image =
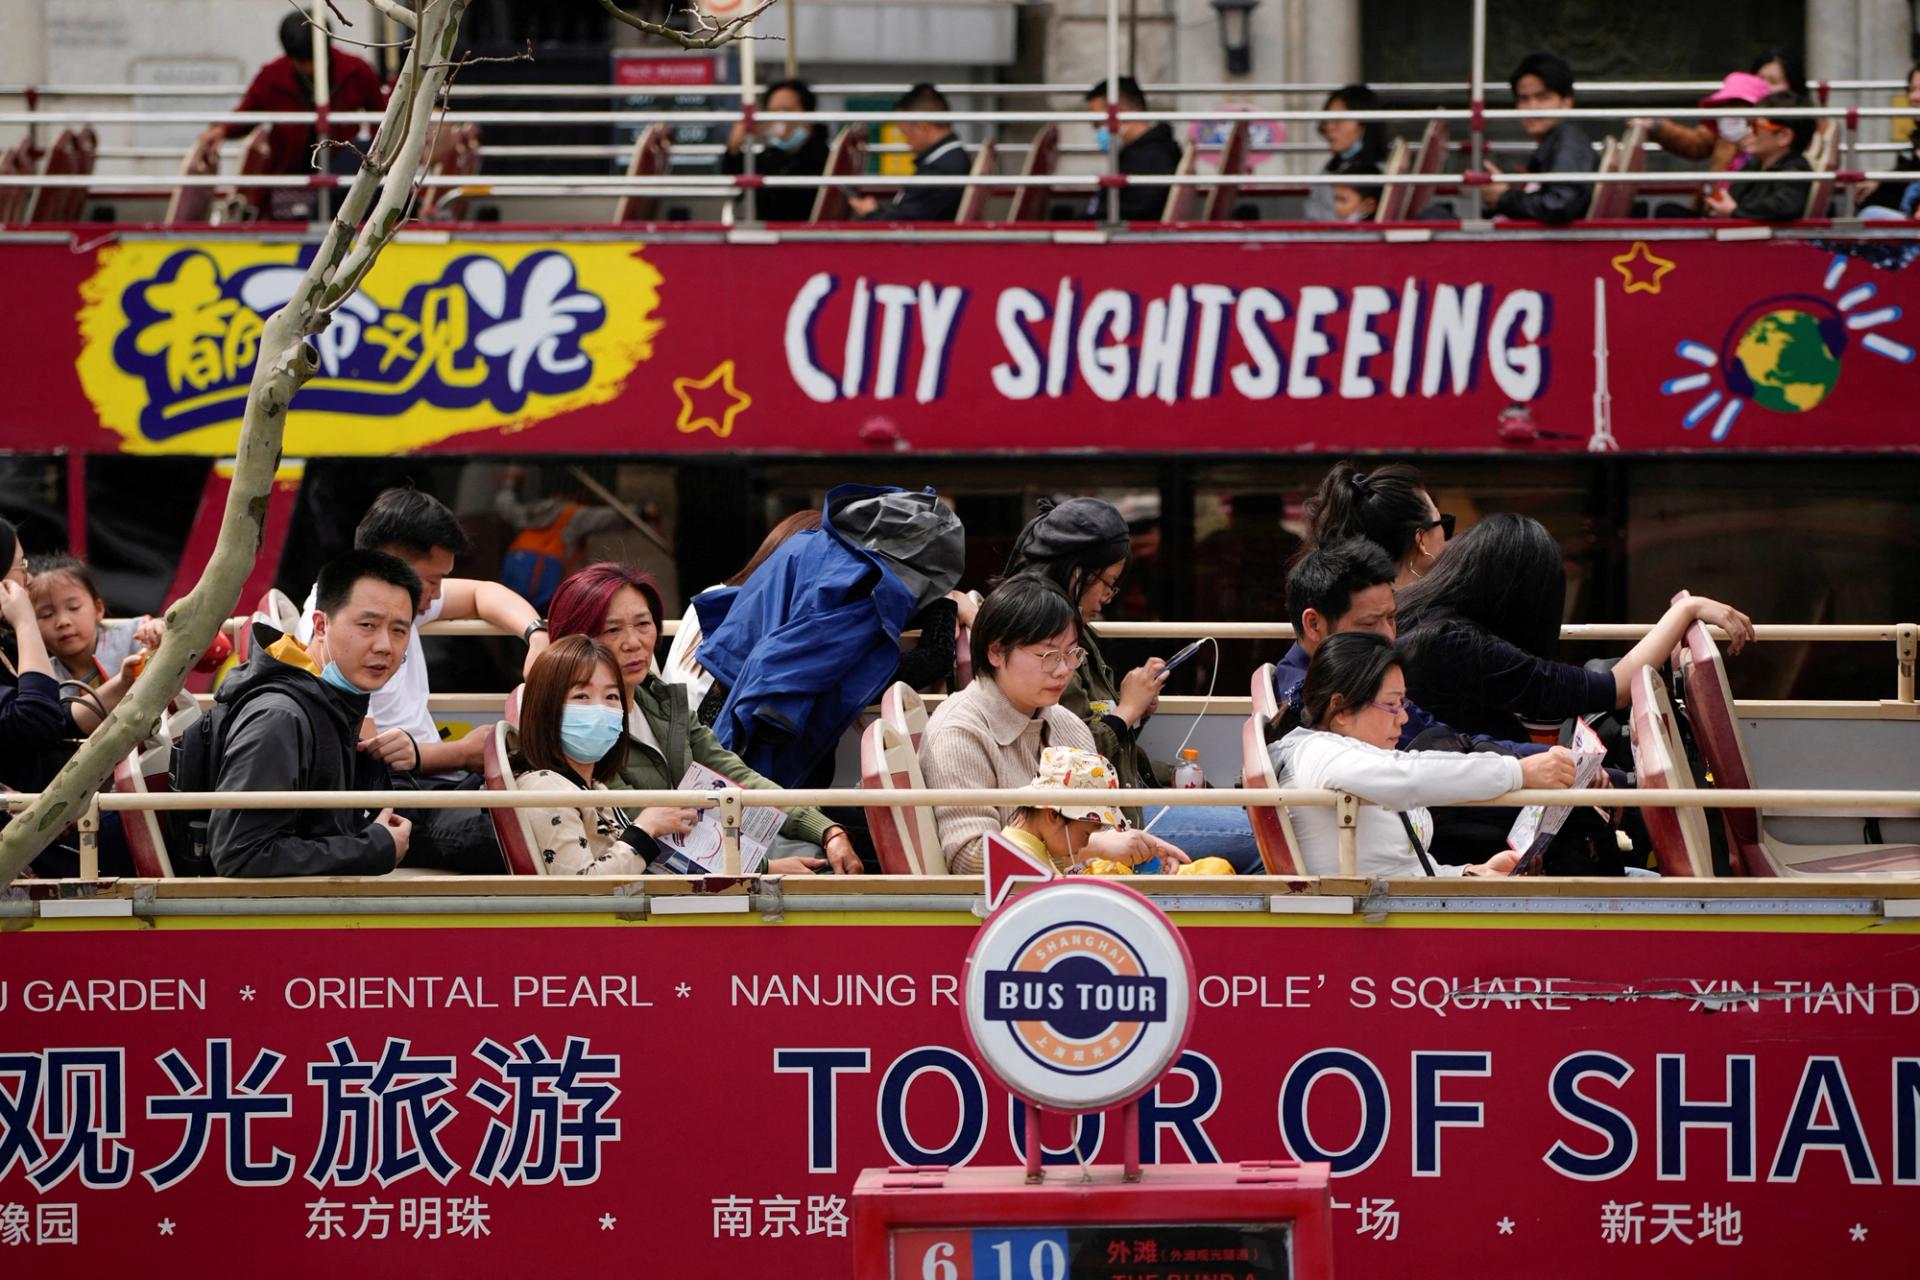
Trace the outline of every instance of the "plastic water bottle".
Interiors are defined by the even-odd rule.
[[[1198,759],[1198,750],[1193,748],[1186,748],[1181,751],[1181,761],[1174,771],[1172,784],[1175,789],[1199,789],[1205,786],[1204,774]]]

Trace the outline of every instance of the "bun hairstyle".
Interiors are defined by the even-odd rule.
[[[1405,563],[1413,550],[1416,534],[1428,524],[1430,507],[1424,477],[1418,469],[1406,464],[1389,464],[1365,470],[1352,460],[1343,460],[1330,470],[1313,496],[1303,505],[1309,527],[1305,547],[1308,551],[1351,537],[1365,537],[1383,549],[1397,566]]]

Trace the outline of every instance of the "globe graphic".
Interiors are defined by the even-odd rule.
[[[1816,316],[1800,309],[1783,308],[1768,312],[1754,321],[1740,338],[1733,354],[1752,382],[1754,403],[1777,413],[1796,413],[1811,410],[1820,404],[1837,383],[1841,367],[1839,354],[1828,345]]]

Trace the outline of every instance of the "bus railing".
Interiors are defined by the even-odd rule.
[[[339,809],[619,808],[675,807],[719,810],[723,836],[722,876],[740,876],[740,835],[743,810],[758,807],[1022,807],[1084,804],[1085,789],[1045,788],[878,790],[839,788],[698,791],[629,789],[596,791],[573,789],[548,791],[294,791],[98,793],[78,824],[81,832],[80,880],[98,878],[97,834],[101,812]],[[1475,807],[1596,806],[1611,808],[1865,810],[1920,816],[1920,791],[1755,789],[1636,790],[1632,789],[1520,789],[1483,801],[1458,802]],[[1121,807],[1262,807],[1332,808],[1337,811],[1340,876],[1357,876],[1357,815],[1364,801],[1352,794],[1330,789],[1282,788],[1187,789],[1123,788],[1100,792],[1103,801]],[[0,795],[8,812],[39,798],[34,793]]]

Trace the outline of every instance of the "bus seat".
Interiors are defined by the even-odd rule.
[[[1250,688],[1253,712],[1271,721],[1280,715],[1281,709],[1275,687],[1275,666],[1270,661],[1255,669],[1251,677]]]
[[[435,140],[430,169],[432,175],[442,177],[473,177],[481,171],[481,130],[478,124],[469,123],[456,127],[442,126]],[[421,221],[458,221],[465,217],[470,188],[462,186],[436,187],[422,189],[415,218]]]
[[[974,673],[971,646],[971,629],[965,626],[957,626],[956,631],[956,642],[955,665],[952,687],[955,692],[965,689],[972,681]]]
[[[177,187],[170,195],[164,217],[164,224],[170,226],[186,223],[209,222],[215,194],[213,187],[205,185]],[[182,177],[210,177],[218,174],[220,167],[220,142],[218,138],[204,137],[198,139],[183,159],[180,171]]]
[[[881,719],[910,744],[917,761],[929,716],[918,692],[903,682],[896,682],[883,692],[880,704]]]
[[[526,687],[524,683],[516,685],[506,696],[502,711],[502,721],[517,731],[519,715]]]
[[[1295,877],[1304,874],[1289,816],[1284,805],[1249,805],[1245,807],[1266,874]],[[1250,788],[1278,789],[1278,782],[1267,747],[1267,716],[1257,710],[1243,724],[1242,739],[1244,784]]]
[[[1897,876],[1902,879],[1920,878],[1920,845],[1820,845],[1788,843],[1766,831],[1764,814],[1751,807],[1721,809],[1735,868],[1741,874],[1759,877],[1818,876]],[[1718,788],[1749,790],[1761,785],[1754,777],[1721,652],[1704,625],[1695,621],[1687,630],[1680,661],[1687,680],[1689,723]]]
[[[671,157],[671,136],[666,123],[657,122],[644,129],[635,142],[625,176],[632,178],[659,176],[668,173]],[[627,193],[617,197],[613,219],[616,224],[657,221],[659,200],[653,195]]]
[[[1410,204],[1412,187],[1405,184],[1382,184],[1382,193],[1377,204],[1374,221],[1378,223],[1398,222],[1406,220]],[[1383,176],[1405,175],[1412,172],[1412,157],[1405,140],[1396,138],[1392,142],[1387,159],[1382,171]]]
[[[57,136],[48,153],[44,171],[46,176],[85,176],[94,172],[97,149],[97,139],[92,129],[83,126],[78,129],[63,129]],[[33,205],[27,221],[37,223],[69,223],[79,221],[88,194],[85,186],[43,186]]]
[[[931,809],[925,806],[869,806],[866,811],[883,874],[908,875],[947,875],[947,867]],[[923,790],[925,786],[912,743],[883,718],[870,724],[861,739],[862,788],[873,790]]]
[[[954,221],[958,224],[980,223],[984,221],[988,201],[992,193],[990,186],[976,182],[964,188],[961,200],[957,207]],[[978,179],[994,173],[995,149],[992,140],[984,140],[977,145],[969,176]]]
[[[1249,136],[1247,122],[1243,119],[1235,119],[1230,124],[1220,150],[1217,171],[1222,178],[1243,176],[1247,171]],[[1231,216],[1234,203],[1240,191],[1240,184],[1236,182],[1223,182],[1208,189],[1202,205],[1201,220],[1209,222],[1227,221]]]
[[[1609,138],[1608,145],[1611,164],[1603,157],[1601,173],[1627,174],[1643,172],[1645,167],[1645,147],[1649,131],[1646,121],[1633,122],[1617,142]],[[1596,192],[1590,207],[1588,219],[1623,219],[1630,216],[1638,188],[1638,183],[1596,183]]]
[[[174,873],[159,813],[151,809],[122,810],[122,826],[136,874],[143,878],[174,878]],[[163,738],[158,745],[137,747],[115,767],[113,782],[115,791],[122,794],[142,795],[170,790],[169,769],[172,756],[172,740]]]
[[[1194,221],[1200,204],[1198,188],[1190,185],[1174,185],[1167,188],[1167,197],[1161,220],[1164,225]],[[1193,176],[1197,161],[1196,148],[1190,143],[1183,148],[1174,176]]]
[[[540,875],[545,873],[527,811],[523,809],[497,807],[488,809],[510,873],[516,875]],[[515,730],[504,719],[496,724],[494,731],[483,743],[483,771],[487,790],[510,792],[518,789],[510,761]]]
[[[1035,132],[1021,174],[1027,177],[1047,176],[1056,173],[1059,150],[1059,131],[1057,125],[1047,124]],[[1046,185],[1021,185],[1014,192],[1005,221],[1009,223],[1038,222],[1044,220],[1052,192]]]
[[[823,175],[829,177],[846,177],[857,176],[865,171],[867,155],[867,135],[864,125],[855,124],[843,127],[833,140]],[[814,224],[845,221],[849,219],[848,187],[822,186],[818,188],[810,220]]]
[[[23,185],[0,187],[0,225],[25,223],[37,188]],[[35,172],[30,141],[24,137],[0,154],[0,176],[17,177],[31,176]]]
[[[1817,124],[1815,134],[1806,152],[1806,158],[1811,168],[1817,172],[1834,170],[1838,157],[1839,121],[1830,118],[1821,120]],[[1807,202],[1802,216],[1807,219],[1827,218],[1835,184],[1831,178],[1817,180],[1808,184]]]
[[[1632,707],[1630,729],[1633,756],[1639,787],[1651,790],[1689,790],[1696,786],[1684,751],[1665,686],[1652,667],[1637,671],[1631,689]],[[1662,875],[1711,878],[1714,874],[1710,833],[1705,809],[1693,807],[1675,809],[1647,807],[1641,810]]]
[[[1425,125],[1419,147],[1410,165],[1410,172],[1417,174],[1437,174],[1445,171],[1450,134],[1447,124],[1444,120],[1431,120]],[[1428,204],[1436,188],[1430,185],[1416,185],[1408,188],[1402,215],[1403,220],[1412,220],[1418,217]]]

